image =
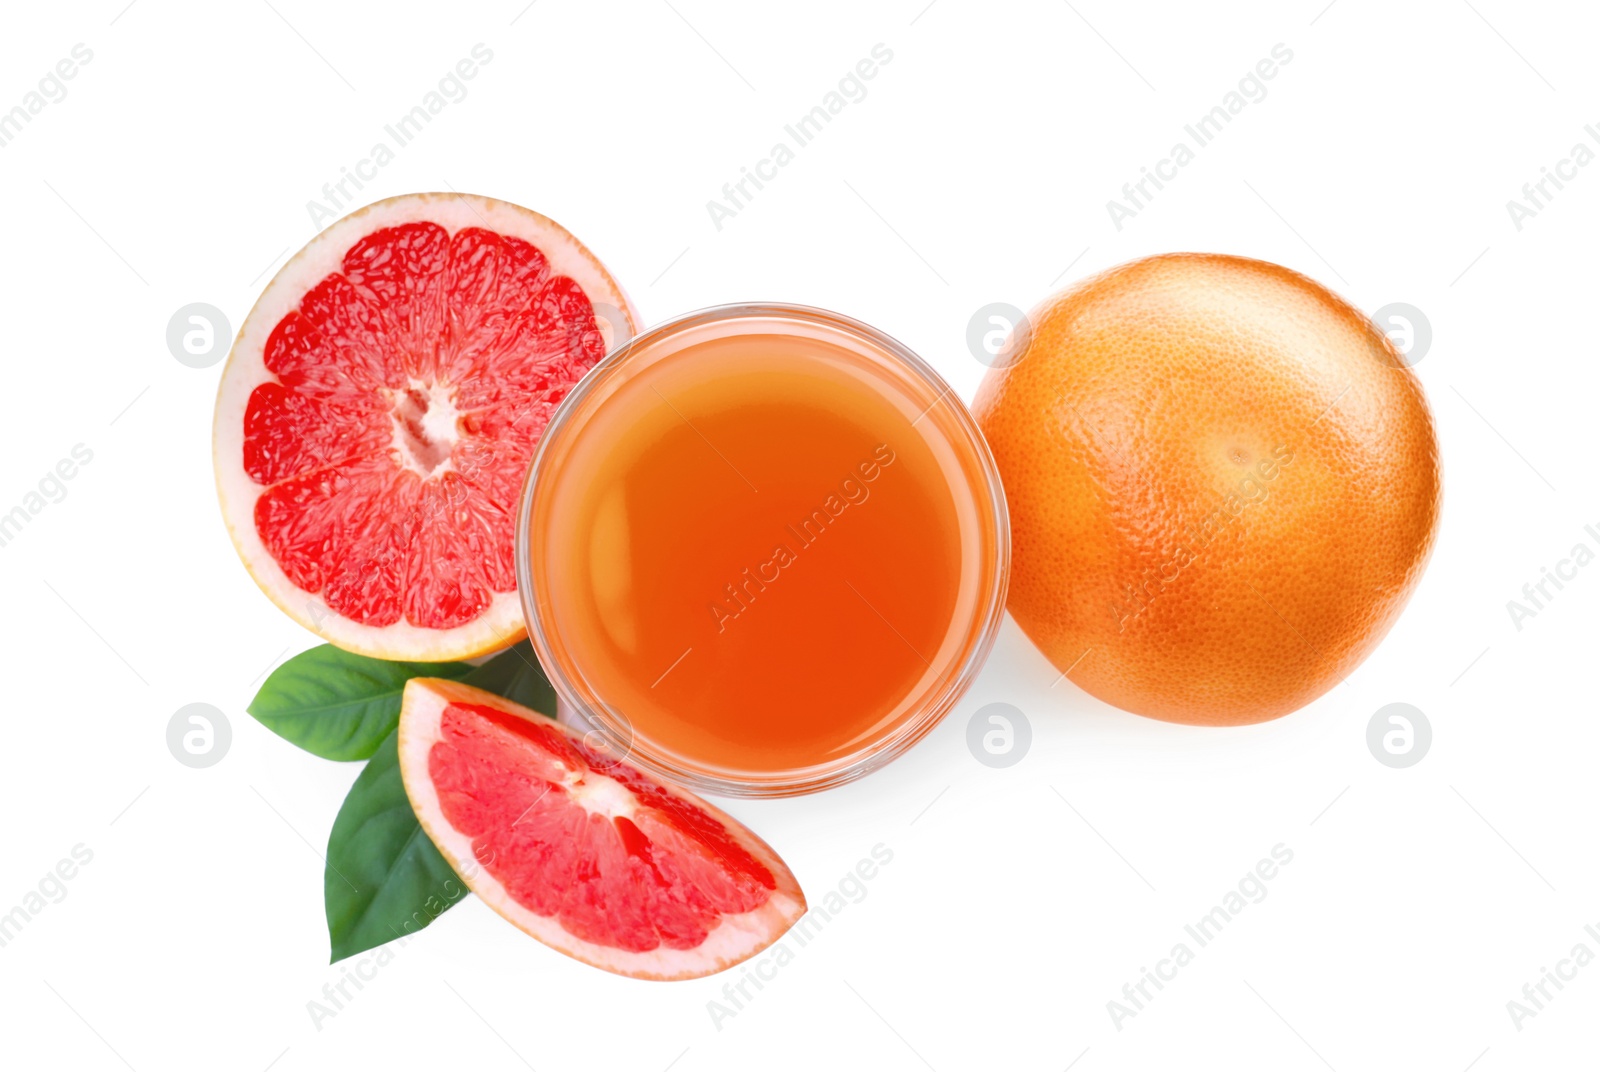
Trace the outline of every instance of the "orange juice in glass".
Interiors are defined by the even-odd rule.
[[[566,397],[544,433],[523,493],[518,528],[519,585],[533,643],[561,697],[637,763],[698,789],[733,795],[788,795],[838,785],[885,763],[929,731],[960,696],[989,652],[1003,611],[1010,541],[1004,499],[991,456],[968,412],[930,368],[895,340],[848,317],[802,306],[755,304],[712,308],[651,329],[615,350]]]

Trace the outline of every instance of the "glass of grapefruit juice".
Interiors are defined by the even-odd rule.
[[[987,657],[1004,610],[1010,532],[1001,484],[987,447],[966,409],[934,371],[905,347],[867,325],[827,311],[795,305],[747,304],[702,310],[648,330],[612,352],[565,397],[544,432],[520,501],[517,547],[519,587],[532,643],[561,697],[632,761],[699,790],[745,796],[791,795],[842,784],[888,761],[926,734],[954,704]]]

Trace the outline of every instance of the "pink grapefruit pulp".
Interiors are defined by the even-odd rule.
[[[622,291],[598,260],[559,224],[514,204],[470,195],[418,193],[378,202],[331,225],[290,260],[263,292],[239,333],[222,376],[215,417],[214,460],[222,509],[236,547],[256,582],[286,613],[337,646],[379,658],[440,660],[463,658],[504,648],[524,634],[513,565],[514,513],[527,465],[551,414],[573,384],[615,343],[635,332],[638,320]]]
[[[487,692],[442,679],[414,678],[406,684],[399,726],[399,761],[404,786],[424,830],[468,885],[496,912],[538,940],[576,959],[618,974],[651,979],[684,979],[715,973],[756,954],[781,936],[807,909],[794,875],[770,847],[731,817],[689,792],[657,780],[551,719]]]

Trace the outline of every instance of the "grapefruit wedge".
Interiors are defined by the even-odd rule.
[[[614,345],[637,330],[637,318],[621,289],[597,259],[564,228],[537,213],[503,201],[458,194],[415,194],[378,202],[327,227],[281,269],[263,292],[241,328],[222,375],[215,414],[214,461],[222,510],[237,549],[256,582],[281,609],[323,638],[353,652],[388,659],[440,661],[485,654],[513,643],[524,634],[514,572],[514,513],[526,469],[551,413],[574,383]]]
[[[703,977],[736,964],[768,947],[804,914],[807,905],[795,877],[771,848],[730,816],[682,789],[658,781],[552,720],[490,693],[443,679],[413,678],[405,687],[399,726],[399,763],[405,789],[423,828],[470,888],[501,916],[545,944],[595,967],[637,978],[664,980]]]

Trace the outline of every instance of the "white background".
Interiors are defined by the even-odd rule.
[[[1505,1005],[1600,923],[1594,665],[1600,566],[1588,567],[1519,632],[1505,606],[1600,522],[1592,465],[1600,166],[1588,167],[1518,232],[1505,205],[1600,123],[1595,16],[1576,5],[1348,0],[1218,5],[895,0],[772,7],[705,0],[596,5],[560,0],[374,6],[104,0],[18,8],[0,36],[0,110],[12,106],[79,41],[95,58],[0,154],[6,392],[0,508],[11,509],[78,442],[94,459],[0,556],[7,656],[0,912],[82,842],[94,859],[0,954],[3,1063],[93,1069],[579,1068],[698,1069],[1506,1069],[1592,1066],[1600,966],[1589,966],[1519,1031]],[[1435,338],[1418,370],[1436,412],[1447,474],[1443,531],[1430,568],[1394,632],[1348,683],[1287,719],[1234,731],[1170,726],[1112,710],[1064,683],[1010,622],[976,688],[924,744],[866,781],[815,797],[728,806],[782,852],[815,902],[880,841],[894,861],[738,1015],[716,1027],[706,1008],[730,977],[675,984],[640,983],[585,968],[525,938],[474,900],[412,940],[334,1017],[315,1026],[306,1005],[345,972],[327,965],[320,850],[356,766],[317,761],[263,730],[243,710],[268,669],[314,641],[263,599],[238,563],[215,508],[209,438],[217,373],[180,366],[164,344],[168,317],[190,301],[216,304],[238,327],[270,270],[314,233],[306,206],[480,41],[495,58],[360,197],[454,187],[527,204],[562,221],[607,261],[650,321],[739,298],[810,302],[859,316],[908,342],[969,398],[984,370],[963,342],[971,312],[994,300],[1025,306],[1084,274],[1154,251],[1215,250],[1260,256],[1308,272],[1370,311],[1397,300],[1424,310]],[[1281,41],[1295,58],[1149,208],[1116,231],[1104,206]],[[881,41],[895,57],[846,110],[720,233],[704,207]],[[1255,903],[1119,1031],[1106,1007],[1280,841],[1295,855]],[[191,701],[218,705],[232,720],[232,750],[209,770],[181,767],[164,743],[168,718]],[[1031,719],[1032,751],[1005,771],[980,766],[964,744],[970,713],[1002,699]],[[1426,711],[1435,741],[1420,765],[1389,770],[1366,750],[1368,718],[1396,700]]]

